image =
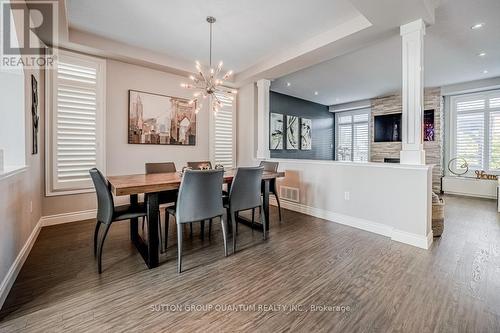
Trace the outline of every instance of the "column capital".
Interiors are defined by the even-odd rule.
[[[257,86],[258,88],[262,88],[266,89],[270,88],[271,82],[271,81],[266,79],[262,79],[257,81]]]
[[[419,20],[413,21],[411,22],[400,26],[400,35],[403,36],[414,32],[421,31],[425,36],[425,24],[423,20],[421,19],[417,19]]]

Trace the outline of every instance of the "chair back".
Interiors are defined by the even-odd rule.
[[[167,173],[176,172],[175,162],[164,162],[162,163],[146,163],[145,166],[145,170],[146,174],[163,173]]]
[[[261,161],[260,164],[260,166],[264,168],[264,171],[275,172],[277,172],[279,164],[279,162]]]
[[[177,223],[184,223],[200,221],[223,215],[224,210],[222,200],[223,170],[186,170],[183,175],[181,183],[177,202],[176,217]]]
[[[187,165],[190,169],[195,170],[197,170],[212,169],[212,165],[210,161],[199,161],[197,162],[188,162]]]
[[[113,197],[108,187],[107,182],[105,178],[97,168],[93,168],[89,170],[96,191],[97,199],[97,220],[103,223],[107,224],[111,223],[113,217],[114,209],[114,204]]]
[[[264,169],[263,167],[239,167],[237,170],[231,186],[230,193],[229,192],[230,208],[233,211],[237,211],[249,209],[257,207],[261,205],[261,188],[262,176]]]

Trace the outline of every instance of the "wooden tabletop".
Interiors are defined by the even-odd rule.
[[[171,173],[139,174],[132,175],[112,176],[107,177],[112,193],[116,196],[156,192],[174,189],[178,189],[180,185],[182,177],[179,172],[173,172]],[[276,178],[285,176],[285,172],[277,172],[263,171],[263,180]],[[236,169],[229,169],[224,172],[224,182],[231,182],[236,172]]]

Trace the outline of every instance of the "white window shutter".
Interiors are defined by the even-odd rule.
[[[337,113],[336,117],[337,159],[343,161],[368,162],[369,158],[369,125],[370,109],[359,109],[361,110],[346,111]]]
[[[369,137],[367,117],[368,116],[366,113],[366,122],[358,123],[354,123],[353,146],[353,161],[358,162],[368,162],[369,142]]]
[[[476,169],[483,169],[484,119],[484,113],[480,112],[458,112],[456,118],[456,139],[455,144],[457,157],[463,158],[468,162],[469,168]]]
[[[344,161],[351,161],[352,145],[352,124],[340,124],[338,127],[338,139],[339,141],[337,146],[338,148],[338,159]]]
[[[104,140],[105,98],[104,90],[105,80],[105,61],[97,58],[66,52],[60,52],[57,65],[53,70],[51,83],[52,97],[49,119],[50,123],[49,130],[52,145],[47,149],[50,153],[50,167],[51,171],[50,186],[47,191],[49,195],[62,194],[75,191],[92,190],[93,187],[89,173],[89,169],[96,167],[104,172]]]
[[[215,93],[216,98],[222,103],[221,107],[215,116],[213,114],[213,129],[212,152],[212,159],[214,163],[222,165],[226,168],[230,168],[235,167],[235,131],[234,127],[235,123],[234,100],[232,97],[225,94]]]
[[[500,171],[500,110],[498,111],[493,111],[490,113],[489,128],[490,131],[489,136],[490,137],[489,144],[489,170]],[[500,104],[500,99],[498,103]]]

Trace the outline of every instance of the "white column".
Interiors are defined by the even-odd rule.
[[[423,148],[423,107],[424,101],[423,97],[424,73],[424,45],[425,25],[422,19],[400,26],[400,32],[402,39],[402,110],[402,150],[400,153],[400,160],[402,164],[425,164],[425,152]]]
[[[256,159],[266,159],[270,158],[269,141],[269,105],[270,87],[271,81],[264,79],[260,79],[262,80],[257,81],[257,144]]]

